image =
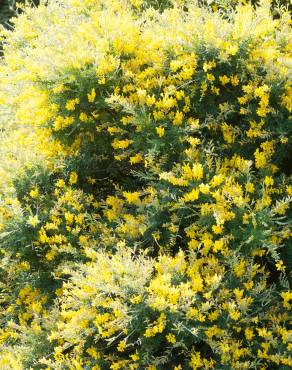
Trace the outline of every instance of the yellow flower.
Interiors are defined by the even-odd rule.
[[[148,338],[151,337],[155,336],[158,333],[162,333],[165,327],[165,321],[166,317],[164,313],[161,313],[158,319],[155,321],[153,326],[147,328],[144,334],[144,336]]]
[[[30,216],[27,222],[27,223],[33,227],[37,227],[35,226],[40,223],[40,221],[37,215],[33,216]]]
[[[58,131],[62,129],[66,128],[71,125],[74,121],[74,117],[67,117],[57,116],[54,121],[53,127],[55,131]]]
[[[89,121],[89,118],[87,114],[83,112],[81,112],[79,116],[80,121],[85,123]]]
[[[134,296],[134,297],[130,299],[131,303],[135,304],[139,304],[142,300],[142,296],[140,295],[136,295],[138,296]]]
[[[30,193],[29,193],[32,198],[37,198],[39,195],[39,189],[37,188],[35,188],[31,190]]]
[[[206,72],[211,69],[216,67],[216,62],[213,60],[214,61],[204,62],[203,66],[203,70]]]
[[[258,147],[255,152],[254,154],[255,158],[255,162],[256,168],[262,168],[266,166],[267,162],[267,157],[264,152],[261,152]]]
[[[140,105],[144,105],[146,101],[147,97],[147,91],[144,89],[137,89],[137,92],[136,92],[138,99]]]
[[[200,352],[196,352],[191,355],[191,361],[189,363],[192,369],[192,370],[196,370],[201,367],[203,367],[204,364],[201,358]]]
[[[117,350],[120,352],[124,352],[124,351],[126,348],[126,342],[127,341],[124,340],[120,341],[117,347]]]
[[[157,133],[159,137],[163,137],[165,133],[165,131],[164,127],[160,126],[158,127],[156,127],[156,133]]]
[[[235,321],[237,321],[240,317],[240,312],[236,310],[231,310],[229,314],[231,318]]]
[[[174,335],[170,333],[166,335],[166,338],[169,343],[174,344],[176,343],[176,339],[175,335]]]
[[[187,202],[191,202],[197,200],[199,197],[199,189],[194,188],[191,192],[185,194],[184,196],[184,200]]]
[[[239,84],[239,80],[237,76],[235,75],[236,76],[231,76],[230,81],[231,79],[231,83],[233,86],[237,86]]]
[[[54,92],[52,93],[58,94],[64,91],[64,85],[62,84],[58,84],[60,85],[55,86],[52,91]]]
[[[95,100],[96,96],[96,92],[94,88],[93,87],[91,91],[88,95],[87,93],[88,102],[93,103]]]
[[[29,262],[25,261],[23,261],[19,263],[19,268],[24,271],[26,271],[30,269],[30,265]]]
[[[286,191],[289,196],[292,196],[292,186],[291,185],[287,185],[286,187]]]
[[[213,224],[212,229],[215,234],[219,234],[222,233],[223,229],[222,225],[214,225]]]
[[[209,184],[200,184],[199,187],[200,192],[204,194],[208,194],[210,190],[210,188]]]
[[[173,124],[176,125],[181,125],[183,120],[183,113],[178,111],[175,114],[175,116],[173,120]]]
[[[207,73],[207,80],[211,82],[213,82],[215,79],[214,75],[212,74]]]
[[[281,137],[280,140],[281,143],[286,144],[287,144],[289,140],[288,139],[287,137]]]
[[[68,100],[66,103],[65,108],[69,111],[74,111],[75,109],[76,103],[77,105],[80,101],[79,98],[75,98],[77,99]]]
[[[282,260],[281,260],[275,264],[276,267],[278,271],[285,271],[285,267],[286,269],[285,265],[284,265]]]
[[[247,290],[251,290],[253,288],[254,284],[255,283],[251,280],[247,282],[245,282],[243,283],[245,287]]]
[[[292,301],[292,291],[286,291],[288,292],[283,292],[281,293],[281,297],[282,297],[284,301],[283,304],[284,307],[290,309],[292,306],[292,304],[289,302]]]
[[[140,202],[139,193],[137,192],[123,192],[123,196],[126,198],[127,202],[131,204],[131,203],[136,204]]]
[[[211,88],[211,92],[216,95],[219,95],[220,93],[220,89],[218,87],[212,86]]]
[[[215,253],[219,251],[223,251],[224,245],[224,243],[222,239],[218,240],[217,239],[214,243],[213,249]]]
[[[224,139],[227,143],[231,144],[233,143],[235,139],[234,132],[231,126],[224,122],[225,123],[222,123],[221,127]]]
[[[252,182],[247,182],[249,183],[246,183],[245,187],[247,192],[252,193],[254,192],[254,184],[250,183]]]
[[[95,348],[91,347],[89,347],[86,351],[92,358],[96,359],[96,360],[100,358],[100,356],[98,352],[97,352]]]
[[[63,179],[59,179],[56,183],[56,187],[62,188],[66,186],[64,185],[66,185],[64,180]]]
[[[78,176],[76,172],[71,172],[69,179],[69,183],[72,185],[77,183],[78,179]]]
[[[57,253],[56,250],[52,249],[50,251],[46,253],[45,257],[48,261],[52,261],[55,257]]]
[[[254,336],[253,330],[248,328],[246,328],[245,331],[245,336],[248,341],[252,340],[252,339]]]
[[[197,164],[194,164],[192,169],[193,177],[198,180],[199,180],[203,178],[203,166],[199,163],[195,163]]]
[[[136,353],[130,356],[131,357],[133,361],[138,361],[140,358],[138,354]]]
[[[139,163],[143,161],[143,158],[141,154],[139,153],[133,156],[131,156],[129,160],[130,164],[135,164]]]
[[[225,75],[221,76],[219,76],[219,79],[221,83],[223,86],[230,82],[230,78]]]
[[[146,105],[150,107],[151,106],[155,104],[156,100],[154,95],[150,96],[148,95],[146,98]]]
[[[132,140],[124,139],[126,140],[114,140],[112,143],[112,147],[115,149],[126,149],[132,142]]]
[[[274,183],[274,181],[272,177],[268,176],[266,176],[264,180],[264,184],[268,187],[273,185]]]
[[[130,0],[131,4],[135,7],[138,8],[143,4],[143,0]]]
[[[206,91],[207,91],[208,87],[207,83],[203,82],[202,82],[201,86],[200,91],[202,95],[203,96],[204,96]]]

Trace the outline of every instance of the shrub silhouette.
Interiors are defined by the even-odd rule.
[[[22,15],[14,20],[15,30],[4,32],[4,58],[1,65],[0,100],[12,120],[36,133],[36,151],[42,154],[42,160],[25,164],[14,180],[15,197],[3,199],[1,244],[2,310],[0,335],[2,346],[0,361],[2,368],[65,369],[258,369],[289,368],[292,364],[290,318],[292,294],[289,288],[291,276],[291,257],[289,219],[292,188],[287,167],[291,150],[291,89],[289,77],[290,20],[288,11],[282,8],[276,20],[266,0],[256,6],[240,4],[223,12],[192,1],[175,1],[156,6],[150,2],[137,0],[125,1],[63,0],[34,8],[26,7]]]

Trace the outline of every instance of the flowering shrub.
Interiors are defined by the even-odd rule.
[[[32,9],[28,7],[15,21],[15,30],[3,32],[5,56],[1,64],[0,100],[9,119],[21,126],[29,127],[36,137],[36,159],[19,170],[14,178],[14,197],[1,197],[1,285],[2,307],[0,337],[1,345],[0,363],[3,369],[201,369],[287,369],[291,367],[291,271],[292,263],[290,222],[292,189],[289,164],[291,149],[291,90],[289,59],[291,52],[290,14],[283,8],[274,20],[268,1],[255,6],[239,4],[235,10],[217,11],[191,0],[166,2],[131,0],[127,1],[63,0],[49,2]]]

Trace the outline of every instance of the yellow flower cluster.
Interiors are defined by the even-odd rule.
[[[0,369],[114,369],[182,370],[195,369],[263,369],[292,367],[292,340],[290,311],[292,304],[292,294],[289,288],[292,256],[289,248],[292,192],[289,162],[291,151],[291,94],[289,62],[291,51],[291,25],[287,11],[283,8],[275,19],[272,14],[269,1],[264,0],[257,6],[239,3],[232,11],[207,7],[192,0],[155,1],[147,0],[53,0],[34,8],[25,5],[22,14],[14,20],[14,31],[3,31],[4,57],[0,64],[0,109],[15,131],[5,142],[16,140],[29,152],[35,142],[35,154],[14,161],[15,150],[6,152],[7,166],[0,164],[0,174],[17,168],[4,192],[0,183],[0,263],[1,290]]]

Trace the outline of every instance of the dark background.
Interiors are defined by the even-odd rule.
[[[8,23],[9,18],[15,15],[15,5],[16,1],[14,0],[0,0],[0,23],[4,25],[5,26],[7,26],[7,21]]]
[[[26,1],[24,0],[0,0],[0,24],[4,25],[5,27],[9,27],[9,20],[11,17],[16,15],[16,4],[19,3],[23,3]],[[39,2],[39,0],[33,0],[29,1],[33,4],[37,5]]]

